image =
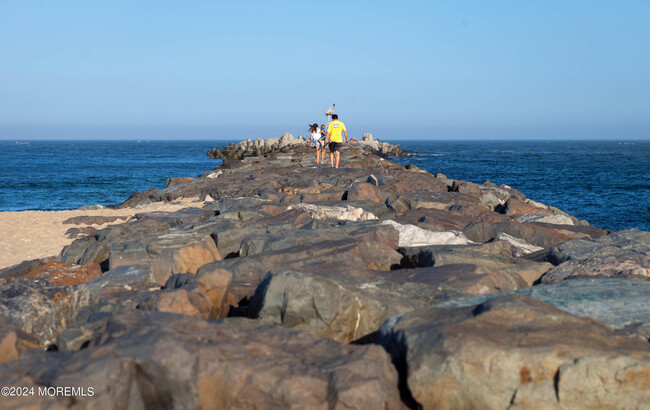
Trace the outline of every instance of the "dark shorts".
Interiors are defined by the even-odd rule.
[[[342,143],[340,142],[330,142],[329,145],[330,152],[333,153],[336,151],[338,151],[340,152],[342,145]]]

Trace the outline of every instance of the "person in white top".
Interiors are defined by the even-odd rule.
[[[324,158],[324,153],[325,149],[324,142],[321,137],[321,133],[317,123],[315,123],[309,126],[310,136],[308,141],[312,147],[316,148],[316,162],[317,164],[321,163]]]

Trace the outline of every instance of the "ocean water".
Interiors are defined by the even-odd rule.
[[[539,141],[401,141],[402,148],[415,156],[395,159],[400,163],[411,163],[434,174],[440,172],[450,178],[479,183],[489,180],[499,185],[505,184],[521,191],[529,198],[558,208],[603,229],[617,230],[636,228],[650,231],[650,141]]]
[[[118,205],[124,201],[134,192],[154,188],[163,189],[167,178],[185,176],[195,177],[213,169],[221,162],[208,158],[206,153],[216,145],[222,145],[225,141],[29,141],[21,142],[0,140],[0,211],[76,209],[84,205]]]
[[[440,172],[451,178],[480,183],[489,180],[497,184],[506,184],[521,191],[530,198],[561,209],[602,228],[614,230],[637,228],[650,231],[650,141],[395,141],[414,156],[394,159],[401,163],[410,163],[434,173]],[[24,141],[0,141],[0,211],[73,209],[90,204],[118,205],[134,192],[154,188],[163,189],[167,178],[185,176],[195,177],[211,170],[221,162],[207,157],[206,152],[212,148],[227,145],[228,141]]]

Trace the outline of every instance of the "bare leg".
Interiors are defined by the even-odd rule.
[[[332,152],[330,152],[330,158],[331,168],[334,168],[334,153]]]
[[[336,168],[339,168],[340,154],[340,152],[338,151],[335,152],[336,162]]]
[[[321,161],[319,162],[324,163],[325,152],[325,148],[322,148],[321,151]]]
[[[319,161],[320,149],[317,148],[316,151],[316,163],[319,164]]]

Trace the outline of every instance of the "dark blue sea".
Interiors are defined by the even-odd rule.
[[[637,228],[650,231],[650,141],[394,141],[402,144],[402,148],[413,153],[412,157],[395,159],[401,163],[410,163],[434,173],[440,172],[451,178],[480,183],[489,180],[497,184],[506,184],[521,191],[530,198],[561,209],[602,228],[614,230]],[[28,141],[24,142],[0,141],[0,211],[73,209],[90,204],[118,205],[134,192],[154,188],[163,189],[167,178],[183,176],[197,176],[214,168],[220,162],[208,158],[206,154],[211,148],[227,145],[226,141]]]

